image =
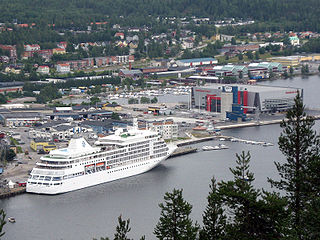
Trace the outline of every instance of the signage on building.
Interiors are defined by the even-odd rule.
[[[233,87],[227,86],[224,87],[225,91],[226,92],[232,92],[232,88]]]

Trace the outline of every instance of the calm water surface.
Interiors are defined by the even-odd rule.
[[[266,126],[228,130],[222,133],[226,135],[235,136],[245,139],[270,142],[276,144],[272,147],[266,147],[227,142],[229,150],[203,152],[201,150],[197,153],[169,159],[153,170],[144,174],[89,188],[55,196],[49,196],[26,194],[0,201],[0,208],[4,208],[8,216],[15,216],[17,223],[4,225],[6,233],[3,239],[80,239],[88,239],[104,237],[113,237],[114,230],[116,225],[117,218],[121,213],[124,218],[130,218],[132,230],[129,237],[136,239],[143,235],[148,239],[155,239],[152,233],[160,215],[158,204],[163,201],[163,196],[166,191],[170,191],[174,188],[182,188],[185,199],[193,205],[192,218],[201,223],[202,213],[206,205],[206,197],[209,190],[210,179],[214,174],[219,181],[231,179],[229,168],[235,165],[235,154],[244,150],[252,152],[251,169],[254,173],[256,178],[255,185],[260,188],[271,189],[267,181],[267,177],[277,178],[278,176],[273,162],[284,160],[276,145],[281,128],[277,125]],[[304,99],[307,106],[320,107],[318,103],[320,98],[317,94],[320,88],[320,79],[317,75],[305,79],[297,78],[285,80],[279,80],[263,83],[268,85],[304,87]],[[219,143],[213,141],[195,145],[199,148],[204,145],[214,145]],[[316,122],[316,131],[320,126],[319,121]]]

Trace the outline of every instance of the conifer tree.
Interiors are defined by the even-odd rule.
[[[255,230],[257,222],[255,218],[256,214],[257,214],[255,206],[256,200],[259,195],[259,191],[254,189],[252,185],[252,181],[254,181],[254,175],[249,170],[249,164],[251,156],[249,152],[245,153],[244,150],[240,155],[236,154],[237,159],[235,168],[229,168],[234,177],[234,181],[222,182],[219,187],[220,194],[222,194],[227,209],[231,214],[233,220],[228,224],[228,237],[231,238],[245,239],[251,236],[251,237],[255,235]]]
[[[211,179],[210,190],[211,190],[207,198],[208,204],[204,212],[203,217],[203,227],[200,232],[200,240],[219,240],[224,239],[225,235],[226,221],[227,218],[224,212],[222,205],[222,200],[218,191],[216,180],[214,177]]]
[[[294,101],[294,107],[286,113],[286,119],[280,125],[283,130],[278,140],[279,148],[286,158],[286,162],[282,163],[276,162],[275,164],[281,179],[277,181],[270,179],[271,184],[280,190],[284,191],[288,200],[291,217],[292,238],[303,239],[307,239],[308,232],[307,227],[310,220],[308,216],[313,205],[317,206],[317,202],[312,202],[319,197],[319,183],[320,158],[319,149],[320,145],[319,138],[316,133],[312,128],[314,125],[314,119],[306,115],[301,96],[298,94]],[[319,216],[319,207],[314,209]]]
[[[158,239],[175,240],[191,240],[195,239],[199,228],[197,224],[193,224],[189,216],[193,207],[187,202],[183,198],[182,194],[182,190],[174,189],[172,193],[166,192],[164,198],[164,203],[160,203],[159,206],[161,209],[161,215],[159,221],[156,226],[154,230],[154,234]]]
[[[227,211],[229,216],[225,228],[226,235],[224,239],[262,239],[284,239],[287,235],[287,218],[286,208],[287,203],[285,199],[281,198],[278,194],[260,190],[253,187],[254,175],[250,170],[250,159],[251,157],[249,152],[245,153],[244,150],[240,155],[237,154],[236,168],[230,168],[235,180],[226,182],[222,181],[219,185],[218,191],[220,199],[222,199],[223,207]]]
[[[6,223],[5,219],[6,215],[3,209],[1,209],[0,212],[0,239],[5,233],[3,230],[3,228]]]
[[[116,228],[116,233],[114,235],[114,240],[130,240],[127,236],[127,235],[131,230],[130,226],[129,228],[130,220],[131,219],[126,220],[122,220],[122,216],[120,215],[118,218],[118,224]]]

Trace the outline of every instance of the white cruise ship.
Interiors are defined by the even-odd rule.
[[[67,148],[64,148],[50,151],[49,155],[43,156],[33,169],[27,183],[26,192],[42,194],[58,194],[80,189],[143,173],[155,167],[168,157],[177,147],[173,145],[167,145],[158,133],[147,130],[134,130],[118,129],[114,135],[104,137],[99,139],[93,148],[84,138],[71,139]]]

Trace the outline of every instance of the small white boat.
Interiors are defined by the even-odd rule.
[[[223,144],[219,144],[219,148],[222,149],[229,149],[229,147],[228,146]]]
[[[11,223],[15,223],[16,221],[15,222],[15,218],[11,217],[8,217],[8,221]]]
[[[271,143],[265,143],[267,142],[263,143],[263,146],[275,146]]]
[[[222,141],[226,141],[226,139],[225,138],[221,138],[218,140]]]
[[[218,150],[222,149],[218,146],[203,146],[202,149],[204,151]]]

